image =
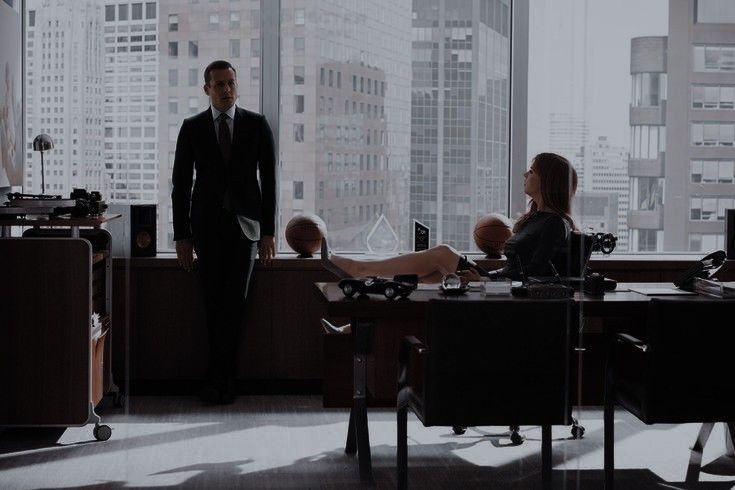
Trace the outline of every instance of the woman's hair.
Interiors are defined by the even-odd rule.
[[[571,201],[576,191],[577,185],[577,172],[567,159],[555,153],[539,153],[533,159],[532,165],[539,178],[540,189],[545,208],[559,215],[567,221],[572,229],[577,229],[571,216]],[[531,198],[530,209],[518,219],[513,228],[514,233],[520,231],[531,217],[537,212],[538,204]]]

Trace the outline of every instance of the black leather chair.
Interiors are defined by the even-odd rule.
[[[583,280],[588,270],[588,263],[594,247],[595,239],[595,234],[585,233],[576,230],[571,232],[569,243],[569,257],[566,271],[559,271],[559,273],[565,276],[570,282]]]
[[[684,300],[678,299],[652,299],[647,311],[646,338],[642,340],[623,333],[616,334],[611,340],[605,375],[604,442],[605,488],[611,490],[614,484],[614,405],[619,404],[646,424],[671,424],[704,422],[699,436],[692,449],[686,481],[697,481],[703,448],[715,422],[727,422],[731,436],[735,438],[735,377],[733,367],[735,301],[698,298]]]
[[[471,301],[459,300],[434,300],[430,302],[425,344],[412,337],[405,337],[400,348],[397,409],[398,441],[397,467],[399,488],[407,487],[407,409],[413,411],[425,426],[542,425],[542,481],[549,487],[551,479],[551,425],[570,423],[571,407],[569,400],[569,362],[570,340],[578,322],[576,308],[571,300],[543,300]],[[521,345],[524,355],[518,355]]]

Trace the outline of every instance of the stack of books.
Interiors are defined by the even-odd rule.
[[[694,281],[694,291],[700,294],[718,298],[735,298],[735,282],[721,282],[713,279],[695,278]]]

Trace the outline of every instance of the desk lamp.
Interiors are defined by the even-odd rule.
[[[33,151],[41,151],[41,167],[42,189],[42,194],[45,194],[45,181],[44,160],[43,153],[48,150],[53,149],[54,145],[52,138],[46,134],[40,134],[34,138],[33,143]]]

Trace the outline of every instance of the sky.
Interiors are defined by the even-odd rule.
[[[668,31],[668,0],[530,0],[529,93],[529,155],[544,151],[548,146],[548,121],[550,112],[570,112],[586,119],[589,129],[589,141],[606,135],[611,144],[628,148],[630,136],[628,114],[631,86],[630,63],[630,40],[642,36],[666,36]]]

